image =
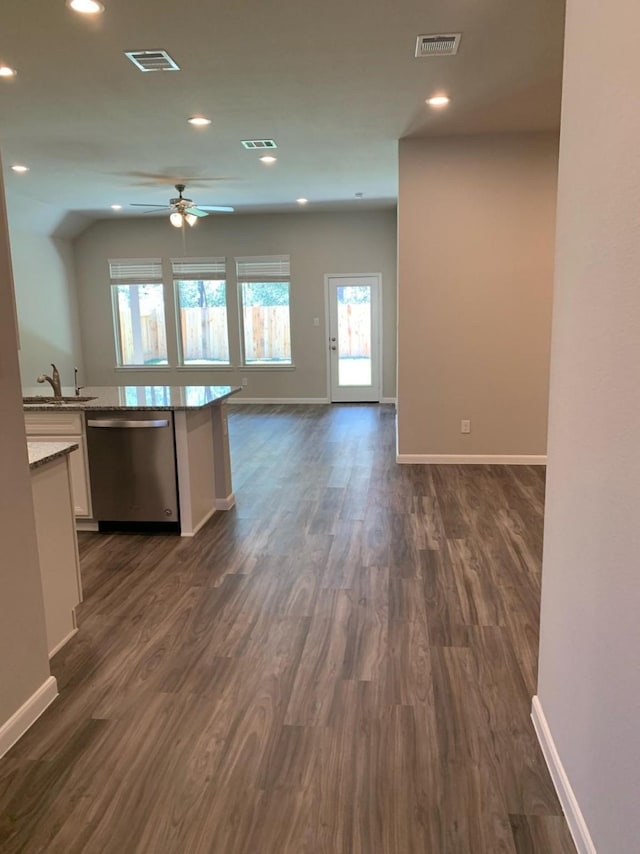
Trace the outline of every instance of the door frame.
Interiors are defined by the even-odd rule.
[[[377,326],[378,346],[379,351],[378,356],[379,361],[378,370],[378,404],[383,400],[383,306],[382,276],[381,272],[363,272],[357,273],[351,272],[349,273],[328,273],[324,275],[325,309],[325,338],[327,390],[327,400],[332,404],[331,371],[331,361],[329,345],[330,317],[330,297],[329,280],[335,278],[373,278],[377,280],[378,296]]]

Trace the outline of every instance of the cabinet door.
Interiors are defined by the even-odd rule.
[[[75,525],[72,513],[72,501],[67,457],[61,457],[31,471],[31,480],[44,604],[49,656],[53,655],[77,630],[74,615],[75,608],[82,599],[80,573]]]
[[[79,448],[71,452],[69,458],[71,475],[74,511],[76,517],[91,517],[91,509],[90,492],[86,464],[86,452],[84,436],[72,436],[56,435],[55,437],[29,434],[27,440],[48,442],[55,441],[66,441],[78,444]]]

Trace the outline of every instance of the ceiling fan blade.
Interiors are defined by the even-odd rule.
[[[234,212],[234,208],[230,206],[210,205],[197,205],[202,210],[210,212]]]
[[[150,204],[138,203],[130,203],[130,206],[140,206],[148,208],[167,209],[171,207],[167,205]]]
[[[204,211],[195,206],[190,206],[185,209],[185,214],[192,214],[198,217],[205,217],[209,215]]]
[[[136,186],[146,186],[151,187],[155,186],[168,185],[174,186],[178,183],[186,184],[191,187],[198,186],[204,186],[213,182],[243,180],[235,176],[224,176],[206,177],[192,173],[192,171],[177,171],[173,172],[157,173],[141,171],[132,171],[124,173],[116,173],[124,177],[138,179],[135,183]]]

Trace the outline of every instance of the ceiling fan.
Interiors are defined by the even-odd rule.
[[[167,210],[171,211],[170,217],[171,224],[178,228],[184,227],[185,221],[189,226],[193,226],[197,222],[198,218],[207,216],[209,212],[233,212],[234,208],[229,206],[209,205],[196,206],[193,200],[184,197],[182,193],[186,190],[186,185],[181,183],[176,183],[175,188],[178,192],[178,196],[169,200],[169,204],[165,205],[134,203],[130,206],[140,206],[153,209]],[[149,209],[149,213],[154,212]]]

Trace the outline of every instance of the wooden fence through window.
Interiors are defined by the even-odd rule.
[[[180,309],[181,329],[184,361],[208,361],[229,363],[229,351],[227,325],[227,312],[224,306],[203,308],[195,307]]]
[[[245,357],[248,362],[262,361],[291,362],[291,351],[289,310],[288,306],[252,306],[244,308]]]
[[[167,345],[164,312],[155,310],[147,314],[141,315],[140,320],[143,364],[158,364],[167,362]],[[122,364],[127,365],[141,364],[135,350],[131,310],[120,305],[119,310],[119,323]]]
[[[220,362],[228,363],[230,359],[228,337],[227,312],[224,306],[205,308],[180,308],[180,319],[184,361]],[[245,351],[247,361],[291,361],[291,348],[289,310],[288,306],[258,306],[244,308]],[[340,356],[346,358],[369,358],[371,354],[370,339],[370,306],[366,304],[338,304]],[[167,343],[163,311],[156,310],[140,316],[144,364],[167,363]],[[131,314],[128,309],[120,307],[119,318],[123,364],[136,364]]]
[[[369,303],[362,303],[346,304],[338,303],[338,328],[340,351],[340,358],[371,358],[371,308]]]

